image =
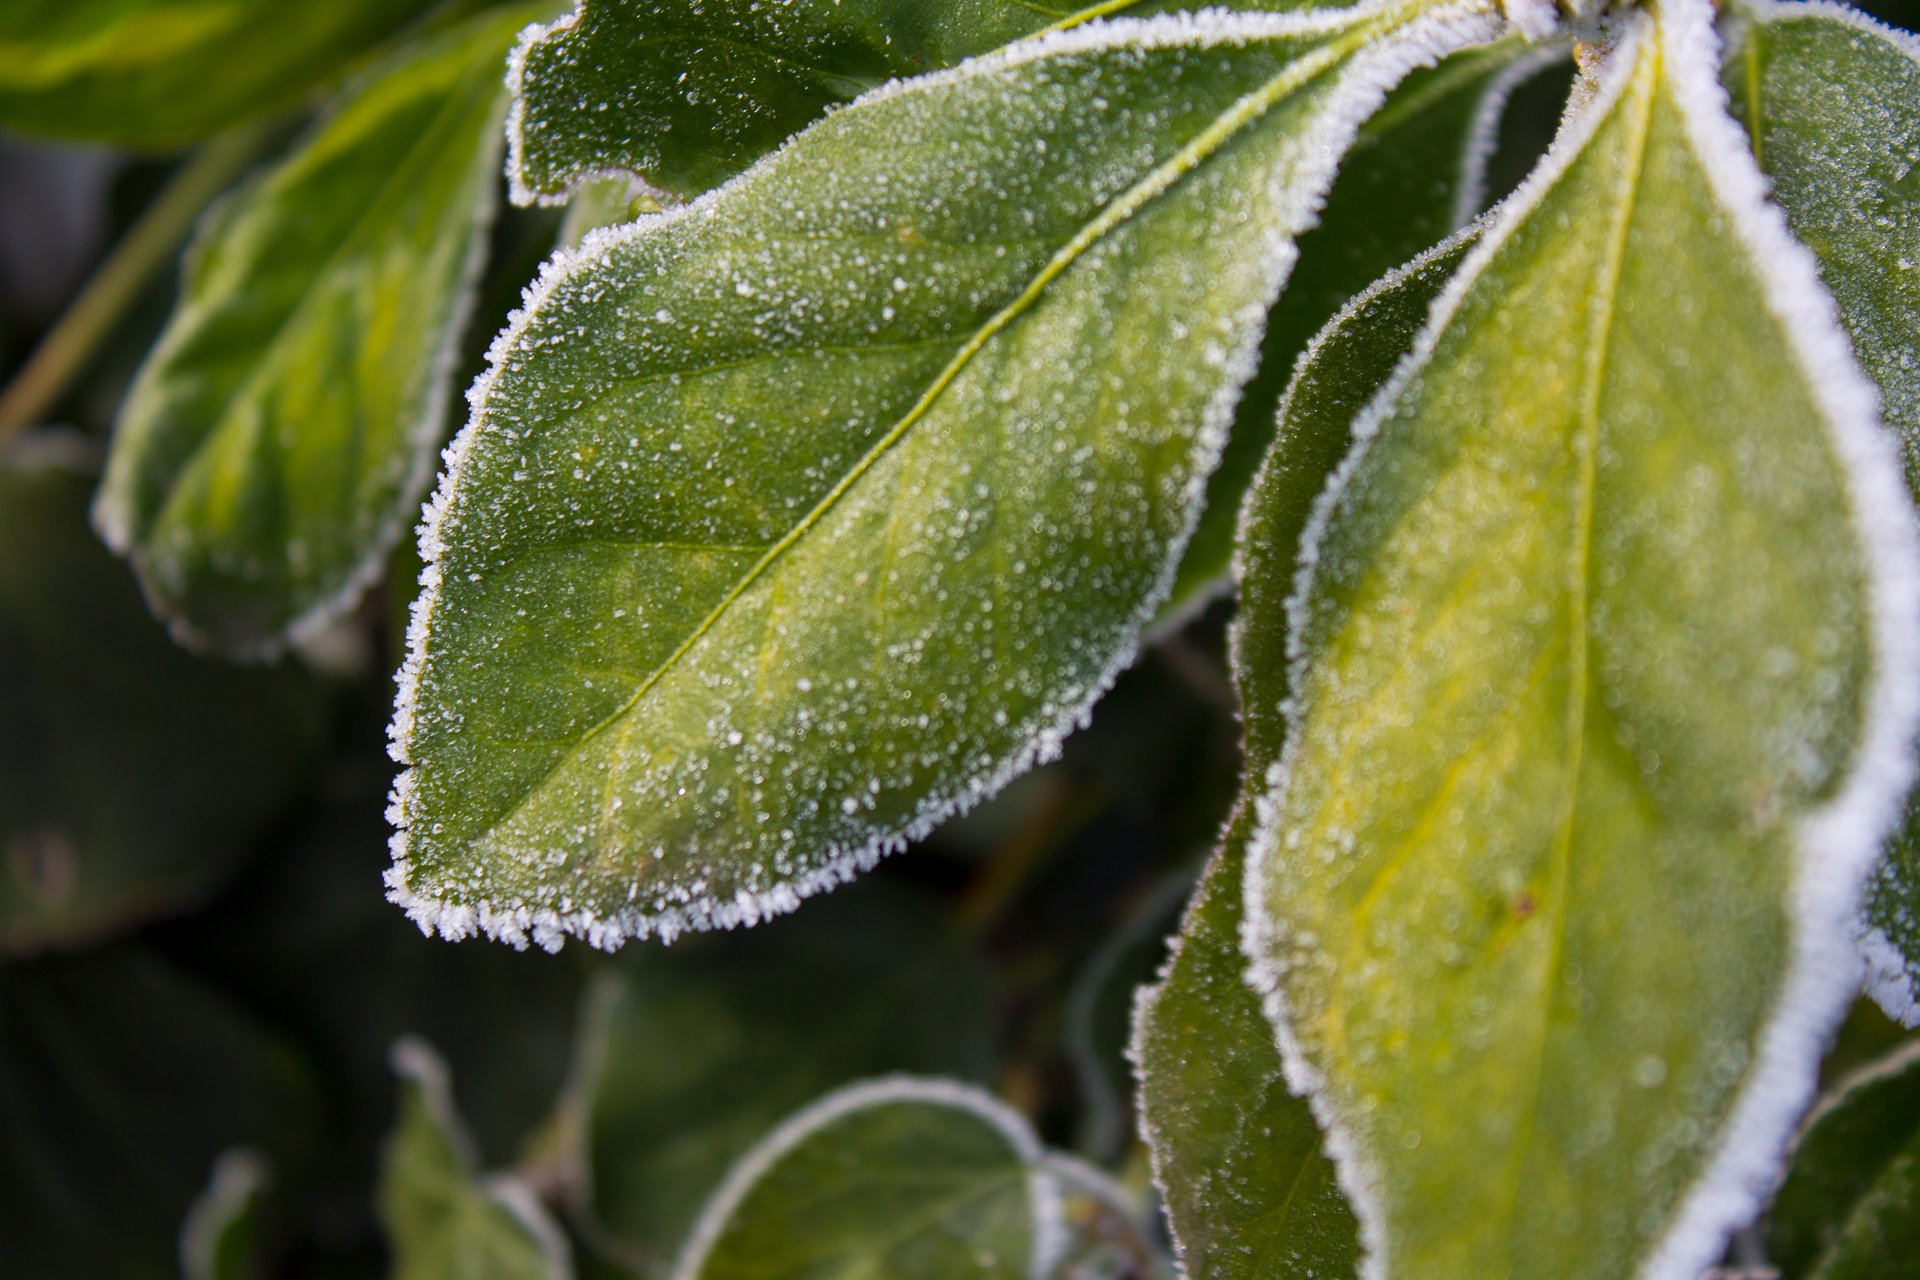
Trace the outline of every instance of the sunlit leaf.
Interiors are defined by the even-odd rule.
[[[1865,371],[1877,384],[1886,421],[1902,435],[1909,484],[1920,489],[1920,43],[1853,10],[1827,4],[1765,3],[1752,6],[1730,50],[1722,76],[1793,233],[1813,251]],[[1920,1024],[1920,837],[1911,820],[1878,873],[1868,907],[1870,987],[1885,1008],[1911,1025]]]
[[[184,654],[148,614],[130,577],[86,527],[86,504],[93,481],[88,448],[72,436],[49,434],[25,437],[0,457],[0,955],[73,945],[181,908],[206,895],[231,873],[250,843],[284,807],[321,742],[324,692],[296,670],[238,671]]]
[[[984,1093],[943,1081],[898,1076],[833,1093],[792,1117],[743,1159],[708,1206],[674,1280],[861,1280],[866,1277],[911,1277],[915,1280],[1023,1280],[1046,1275],[1064,1243],[1058,1186],[1041,1161],[1041,1148],[1024,1120]]]
[[[379,1192],[380,1211],[393,1252],[392,1280],[567,1280],[573,1274],[567,1244],[559,1229],[524,1184],[506,1175],[481,1176],[469,1140],[453,1107],[445,1066],[423,1041],[408,1040],[394,1047],[394,1067],[402,1082],[398,1119],[387,1144]]]
[[[1807,1119],[1769,1217],[1766,1250],[1784,1280],[1913,1280],[1920,1275],[1920,1042],[1910,1042],[1881,1061],[1842,1081]]]
[[[1858,975],[1849,929],[1858,894],[1907,784],[1916,710],[1914,529],[1892,447],[1805,250],[1790,240],[1723,105],[1705,0],[1669,0],[1625,21],[1548,160],[1484,231],[1405,367],[1358,422],[1356,448],[1308,532],[1309,578],[1289,608],[1294,714],[1249,856],[1248,946],[1294,1082],[1310,1089],[1361,1226],[1370,1275],[1693,1278],[1719,1257],[1727,1232],[1750,1219]]]
[[[1143,1122],[1188,1280],[1351,1274],[1359,1254],[1357,1230],[1306,1102],[1288,1091],[1282,1060],[1256,996],[1244,980],[1240,947],[1245,849],[1254,828],[1252,809],[1242,802],[1186,914],[1175,954],[1158,986],[1140,1000],[1134,1040]],[[1297,544],[1328,475],[1350,446],[1350,424],[1413,343],[1431,304],[1472,242],[1460,236],[1387,277],[1350,303],[1309,345],[1279,410],[1277,438],[1250,496],[1242,534],[1242,620],[1233,646],[1242,705],[1275,711],[1246,717],[1246,776],[1258,785],[1281,753],[1278,710],[1286,695],[1284,600],[1293,587]]]
[[[429,7],[429,0],[333,0],[305,5],[278,0],[10,0],[0,8],[0,127],[64,137],[144,147],[169,147],[220,131],[246,119],[289,106],[358,52],[392,33]]]
[[[316,1107],[310,1082],[286,1050],[222,1000],[147,952],[115,949],[87,956],[12,962],[0,967],[0,1229],[6,1274],[43,1280],[175,1280],[179,1275],[178,1231],[221,1151],[238,1144],[269,1153],[288,1168],[311,1146]]]
[[[505,96],[502,63],[516,30],[550,3],[490,12],[398,52],[371,73],[290,156],[218,210],[199,238],[178,308],[124,404],[95,519],[111,545],[131,557],[156,608],[183,638],[234,656],[264,655],[332,620],[380,575],[386,555],[415,517],[446,423],[454,362],[495,202]]]
[[[585,177],[629,173],[664,191],[690,197],[717,186],[838,105],[893,79],[944,69],[1039,31],[1115,14],[1134,16],[1207,7],[1277,10],[1310,7],[1311,0],[1228,0],[1221,5],[1163,0],[851,0],[773,5],[757,0],[579,0],[575,12],[528,36],[514,59],[515,107],[509,172],[518,202],[556,199]]]
[[[1139,629],[1164,597],[1277,282],[1351,131],[1408,68],[1494,34],[1499,20],[1474,8],[1409,19],[1379,8],[1336,14],[1101,24],[906,83],[837,112],[717,196],[610,236],[553,265],[497,348],[422,538],[430,562],[394,728],[397,754],[413,766],[398,785],[392,893],[424,926],[555,945],[570,932],[609,946],[634,935],[756,920],[839,883],[1049,755],[1131,656]]]

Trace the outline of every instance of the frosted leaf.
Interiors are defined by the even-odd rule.
[[[181,301],[123,404],[94,519],[110,545],[131,559],[154,606],[184,642],[238,657],[266,657],[327,627],[378,579],[431,480],[435,450],[444,438],[452,378],[495,205],[505,99],[500,66],[518,26],[543,3],[484,14],[396,51],[349,88],[340,105],[280,162],[209,215],[191,255]]]
[[[1137,0],[1086,4],[1068,0],[836,0],[831,3],[767,3],[763,0],[580,0],[574,12],[527,33],[513,59],[509,171],[516,203],[552,202],[595,175],[627,174],[679,196],[697,195],[729,179],[827,112],[890,80],[941,70],[1043,30],[1069,28],[1092,17],[1122,13],[1133,16],[1207,8],[1270,10],[1313,7],[1285,0]]]
[[[398,1116],[383,1153],[378,1198],[379,1213],[392,1252],[392,1275],[398,1280],[457,1280],[482,1275],[500,1280],[571,1280],[573,1269],[566,1237],[526,1184],[509,1175],[482,1176],[477,1169],[472,1143],[455,1111],[446,1066],[425,1042],[410,1038],[395,1045],[391,1061],[400,1080]]]
[[[1308,1091],[1361,1227],[1365,1275],[1696,1278],[1765,1199],[1792,1123],[1810,1095],[1823,1043],[1859,981],[1849,924],[1879,842],[1898,816],[1920,704],[1915,534],[1893,450],[1806,251],[1791,239],[1724,108],[1708,3],[1667,0],[1624,19],[1545,163],[1493,216],[1402,369],[1359,419],[1356,444],[1310,523],[1289,621],[1292,668],[1284,755],[1268,777],[1249,859],[1244,940],[1294,1087]],[[1278,733],[1283,707],[1254,703],[1247,713]]]
[[[742,1159],[704,1211],[673,1280],[728,1280],[800,1274],[824,1280],[896,1275],[924,1280],[1045,1280],[1066,1243],[1057,1178],[1025,1120],[979,1090],[937,1079],[890,1077],[833,1093],[788,1119]]]
[[[1909,487],[1920,486],[1920,42],[1850,9],[1825,3],[1762,3],[1745,6],[1728,50],[1722,77],[1792,230],[1813,252],[1864,370],[1876,384],[1886,422],[1901,435]],[[1870,990],[1890,1014],[1916,1026],[1920,1018],[1920,838],[1910,817],[1906,831],[1893,842],[1874,880],[1864,924]]]
[[[180,1232],[180,1267],[183,1280],[244,1280],[258,1271],[258,1260],[255,1255],[262,1203],[271,1181],[270,1165],[258,1153],[242,1148],[225,1151],[214,1163],[208,1186],[190,1208]]]
[[[1469,6],[1411,18],[1387,7],[1308,16],[1173,18],[1087,27],[881,91],[832,116],[729,186],[683,209],[596,237],[551,264],[496,347],[421,537],[427,567],[393,729],[396,755],[413,766],[396,787],[393,896],[425,927],[556,946],[569,933],[610,947],[633,935],[754,922],[845,880],[1054,752],[1123,665],[1167,589],[1279,282],[1355,128],[1407,70],[1498,32],[1498,19]]]

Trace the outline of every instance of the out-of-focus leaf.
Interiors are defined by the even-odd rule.
[[[866,1277],[910,1277],[914,1280],[1018,1280],[1046,1275],[1064,1243],[1057,1187],[1027,1122],[988,1095],[950,1082],[899,1077],[854,1086],[828,1096],[787,1120],[739,1162],[705,1212],[674,1280],[861,1280]]]
[[[645,1274],[663,1275],[685,1240],[700,1209],[734,1163],[781,1118],[830,1089],[884,1073],[907,1072],[984,1080],[991,1071],[995,1029],[984,966],[941,915],[915,897],[873,884],[760,931],[691,940],[684,946],[632,954],[599,980],[577,1067],[594,1217],[610,1248]]]
[[[237,1149],[222,1153],[213,1166],[211,1180],[189,1210],[180,1233],[180,1269],[183,1280],[247,1280],[260,1274],[257,1252],[262,1199],[271,1177],[266,1161],[254,1151]]]
[[[1033,33],[1110,15],[1140,16],[1203,7],[1276,10],[1311,7],[1311,0],[1224,0],[1218,5],[1173,0],[836,0],[832,3],[769,4],[758,0],[580,0],[575,12],[530,35],[515,56],[515,98],[509,170],[518,202],[556,199],[582,178],[616,172],[631,174],[664,191],[690,197],[720,184],[835,107],[887,81],[945,68]]]
[[[1254,992],[1245,984],[1240,946],[1245,848],[1254,828],[1252,809],[1243,800],[1187,912],[1177,949],[1160,984],[1141,998],[1133,1044],[1144,1124],[1183,1266],[1190,1280],[1254,1280],[1261,1276],[1350,1274],[1359,1258],[1357,1229],[1306,1103],[1288,1091],[1280,1055]],[[1298,543],[1326,477],[1349,448],[1352,422],[1413,343],[1433,302],[1473,241],[1463,234],[1393,273],[1352,301],[1308,346],[1279,411],[1276,442],[1255,483],[1242,527],[1242,621],[1235,636],[1235,667],[1243,706],[1261,709],[1246,718],[1246,774],[1255,793],[1281,752],[1278,710],[1286,696],[1284,600],[1293,587]]]
[[[1494,45],[1457,53],[1437,66],[1412,73],[1360,131],[1330,191],[1316,227],[1299,240],[1300,260],[1270,318],[1257,374],[1244,393],[1220,465],[1209,479],[1205,507],[1168,600],[1168,613],[1178,613],[1216,588],[1229,572],[1243,497],[1275,437],[1276,407],[1307,341],[1349,300],[1385,274],[1437,243],[1478,212],[1479,175],[1509,91],[1547,58],[1564,56],[1551,47],[1543,51],[1513,36]]]
[[[1289,254],[1351,133],[1408,70],[1499,32],[1493,12],[1465,5],[1411,17],[1396,8],[1100,25],[877,93],[832,115],[710,200],[603,238],[549,270],[497,350],[422,537],[431,562],[395,718],[396,752],[413,766],[398,785],[393,898],[426,927],[557,946],[570,933],[609,947],[634,936],[756,921],[840,883],[1050,755],[1126,661],[1165,594]]]
[[[92,467],[77,436],[24,436],[0,457],[0,955],[69,946],[174,910],[205,895],[228,874],[266,823],[281,812],[318,746],[323,727],[323,690],[297,670],[239,671],[183,654],[148,613],[126,571],[99,544],[85,522]]]
[[[1624,19],[1547,162],[1488,223],[1403,369],[1363,414],[1337,490],[1316,509],[1288,622],[1293,706],[1284,755],[1265,786],[1248,869],[1246,948],[1280,1031],[1290,1079],[1311,1088],[1376,1272],[1415,1277],[1690,1277],[1718,1259],[1729,1231],[1747,1221],[1856,982],[1850,913],[1907,782],[1904,747],[1920,718],[1913,518],[1894,453],[1804,249],[1792,242],[1723,106],[1709,2],[1667,0]]]
[[[1909,484],[1920,492],[1920,41],[1837,4],[1759,2],[1746,6],[1722,72],[1734,106],[1748,128],[1753,148],[1795,235],[1814,252],[1864,370],[1877,384],[1886,421],[1902,435]],[[1876,875],[1866,912],[1870,989],[1890,1015],[1920,1026],[1920,834],[1911,818]]]
[[[156,609],[185,641],[239,657],[268,655],[335,619],[381,573],[388,553],[417,513],[446,424],[455,361],[494,209],[506,98],[501,68],[515,32],[551,2],[492,10],[391,54],[282,162],[216,210],[192,250],[182,301],[124,403],[94,518],[109,543],[131,558]]]
[[[432,0],[325,0],[321,3],[290,3],[286,0],[8,0],[0,9],[0,127],[61,137],[140,147],[170,147],[221,131],[246,119],[291,106],[354,55],[403,27]]]
[[[505,1175],[481,1176],[470,1141],[453,1107],[445,1065],[423,1041],[407,1040],[394,1048],[394,1068],[401,1081],[399,1114],[387,1144],[379,1191],[380,1212],[393,1250],[392,1280],[569,1280],[573,1272],[565,1236],[524,1183]]]
[[[314,1137],[311,1084],[289,1053],[215,996],[147,953],[115,949],[82,958],[48,958],[0,965],[0,1242],[0,1271],[35,1280],[171,1280],[179,1274],[179,1229],[221,1151],[238,1144],[272,1154],[286,1168],[305,1155]]]
[[[1767,1252],[1784,1280],[1913,1280],[1920,1275],[1920,1041],[1914,1041],[1840,1083],[1807,1119],[1771,1212],[1767,1232]]]

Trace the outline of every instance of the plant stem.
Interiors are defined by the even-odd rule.
[[[230,183],[257,151],[269,127],[251,124],[212,140],[186,163],[123,237],[0,395],[0,446],[22,429],[41,423],[84,369],[148,282],[187,237],[204,207]]]

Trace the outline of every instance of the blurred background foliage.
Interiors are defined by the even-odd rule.
[[[1150,646],[1060,758],[850,887],[754,930],[600,954],[576,944],[555,955],[425,939],[384,898],[387,715],[414,570],[409,546],[349,621],[275,668],[232,668],[180,651],[147,612],[128,568],[97,543],[85,506],[120,401],[174,304],[180,246],[205,203],[285,140],[355,58],[414,13],[382,3],[370,23],[336,25],[337,61],[288,64],[262,125],[234,118],[226,155],[115,149],[0,133],[0,385],[11,383],[72,307],[105,261],[111,305],[85,323],[69,384],[0,453],[0,1068],[0,1274],[10,1277],[219,1276],[354,1277],[407,1269],[393,1183],[377,1192],[387,1136],[402,1118],[388,1164],[454,1183],[480,1170],[506,1170],[562,1224],[578,1274],[661,1276],[728,1165],[785,1115],[835,1086],[896,1071],[977,1081],[1030,1117],[1048,1143],[1104,1167],[1144,1204],[1150,1196],[1124,1049],[1134,989],[1156,973],[1179,909],[1237,791],[1238,730],[1224,655],[1232,602],[1219,599]],[[465,387],[520,290],[562,234],[563,209],[503,210],[454,384]],[[1496,191],[1511,188],[1550,135],[1566,85],[1544,76],[1515,97],[1493,174]],[[1833,1055],[1837,1077],[1896,1041],[1892,1024],[1862,1005]],[[447,1139],[426,1096],[439,1067],[466,1134]],[[1875,0],[1863,7],[1909,30],[1920,25],[1920,0]],[[1102,1276],[1155,1273],[1145,1250],[1104,1256]],[[204,121],[155,121],[152,144],[215,131]],[[4,22],[56,21],[57,5],[10,0]],[[404,1054],[396,1076],[392,1047],[411,1036],[438,1057]],[[481,1215],[481,1201],[440,1204]]]

